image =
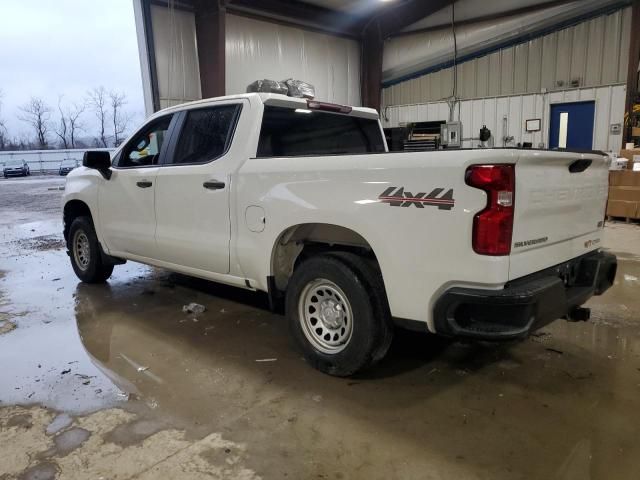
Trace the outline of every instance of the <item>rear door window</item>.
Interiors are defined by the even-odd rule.
[[[383,136],[377,120],[311,110],[265,106],[257,153],[257,157],[302,156],[311,156],[376,153],[385,151]]]
[[[238,116],[241,108],[240,103],[192,110],[188,110],[174,154],[167,163],[172,164],[188,165],[208,163],[224,155],[230,146]]]

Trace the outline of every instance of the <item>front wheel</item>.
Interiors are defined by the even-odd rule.
[[[114,266],[111,264],[105,264],[102,257],[99,243],[93,225],[93,223],[89,217],[83,216],[75,219],[70,226],[67,243],[72,266],[77,277],[84,282],[89,283],[101,283],[107,280],[111,276]]]
[[[315,368],[325,373],[336,376],[349,376],[371,366],[384,357],[390,345],[393,333],[389,310],[380,273],[363,258],[349,253],[338,252],[311,257],[298,266],[289,282],[286,301],[286,313],[293,338],[301,349],[307,361]]]

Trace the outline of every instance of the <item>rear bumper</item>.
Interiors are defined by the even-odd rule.
[[[437,333],[450,336],[492,340],[502,340],[520,338],[558,318],[571,317],[572,312],[594,295],[600,295],[613,284],[617,269],[617,259],[613,254],[602,252],[594,252],[508,283],[503,290],[488,290],[461,288],[453,288],[445,292],[437,301],[434,311],[434,322]]]

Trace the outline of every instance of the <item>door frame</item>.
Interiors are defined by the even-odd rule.
[[[575,104],[582,103],[592,102],[594,105],[594,114],[592,130],[592,143],[591,150],[593,150],[596,138],[596,120],[598,113],[598,101],[596,97],[591,99],[582,99],[567,101],[549,101],[547,109],[547,122],[546,129],[547,149],[551,148],[550,144],[551,136],[551,124],[552,106],[557,105]]]
[[[201,272],[218,275],[234,275],[232,260],[234,255],[232,241],[236,236],[238,220],[233,213],[235,209],[235,197],[231,190],[231,176],[237,168],[237,157],[246,158],[242,155],[233,157],[234,150],[242,151],[247,147],[236,140],[241,121],[247,122],[250,117],[245,111],[251,109],[250,100],[245,98],[222,98],[202,105],[198,105],[183,109],[176,113],[176,121],[164,156],[160,161],[156,194],[155,210],[156,214],[156,243],[160,253],[162,246],[158,241],[161,237],[158,232],[159,222],[158,224],[159,213],[161,209],[158,205],[158,200],[162,194],[161,181],[169,177],[172,170],[177,169],[178,172],[185,169],[198,168],[208,172],[206,176],[211,177],[210,167],[220,165],[230,165],[224,177],[226,186],[223,193],[227,196],[227,214],[229,218],[228,236],[226,240],[227,250],[227,271],[223,273],[208,269],[198,269],[192,266],[186,268]],[[228,135],[227,144],[223,153],[216,157],[205,161],[192,163],[169,163],[175,154],[185,126],[189,113],[195,111],[219,108],[233,105],[235,109],[233,123]],[[167,260],[158,257],[158,261],[167,263]]]
[[[106,189],[109,188],[109,182],[117,182],[120,175],[125,178],[141,173],[143,178],[145,171],[155,171],[152,188],[154,197],[153,204],[153,237],[155,246],[155,231],[157,227],[155,201],[155,179],[161,168],[163,159],[168,153],[169,144],[174,134],[178,118],[176,112],[169,112],[165,113],[159,113],[145,120],[143,124],[123,143],[112,157],[112,162],[111,169],[115,175],[109,179],[102,181],[98,187],[98,216],[95,220],[99,227],[102,246],[107,254],[117,253],[124,258],[130,258],[130,254],[125,252],[118,251],[110,241],[108,231],[104,225],[105,222],[100,200]],[[167,131],[167,138],[163,142],[159,151],[157,163],[148,165],[132,166],[120,166],[119,164],[125,153],[133,143],[138,135],[155,122],[170,115],[171,117]]]

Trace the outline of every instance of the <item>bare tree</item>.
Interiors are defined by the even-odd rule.
[[[0,115],[0,150],[5,150],[9,141],[8,138],[8,133],[4,121]],[[0,114],[2,109],[2,99],[4,95],[2,90],[0,90]]]
[[[111,115],[113,130],[113,146],[118,147],[122,141],[131,118],[129,114],[123,111],[123,108],[127,103],[126,95],[120,91],[120,93],[112,91],[109,95],[110,99]]]
[[[59,121],[57,126],[54,126],[54,131],[59,138],[61,146],[65,149],[69,149],[69,123],[68,119],[63,110],[62,105],[62,100],[63,96],[61,94],[58,98]]]
[[[70,136],[71,148],[78,148],[77,132],[84,130],[84,126],[80,119],[86,108],[86,104],[78,104],[74,103],[72,107],[68,111],[67,115],[69,127]]]
[[[5,150],[9,141],[8,139],[8,135],[7,128],[1,118],[0,120],[0,150]]]
[[[54,129],[56,134],[60,140],[61,146],[66,149],[71,148],[76,148],[77,144],[77,133],[85,128],[81,122],[80,118],[87,105],[74,103],[71,107],[63,108],[62,103],[62,96],[59,96],[58,106],[59,116],[59,120],[58,124]]]
[[[88,97],[87,102],[94,113],[98,121],[98,135],[96,138],[96,146],[108,147],[106,131],[108,119],[107,104],[108,98],[108,94],[106,90],[103,86],[99,86],[88,92]]]
[[[10,139],[7,144],[7,150],[28,150],[37,147],[27,136],[23,134],[19,137],[16,136]]]
[[[86,149],[92,147],[91,141],[87,141],[87,139],[79,138],[78,137],[75,141],[75,148],[80,149]]]
[[[38,97],[31,97],[30,101],[21,107],[20,110],[23,113],[17,117],[31,126],[36,135],[36,140],[40,148],[44,149],[47,148],[48,140],[50,117],[52,111],[50,107],[46,104],[44,100]]]

